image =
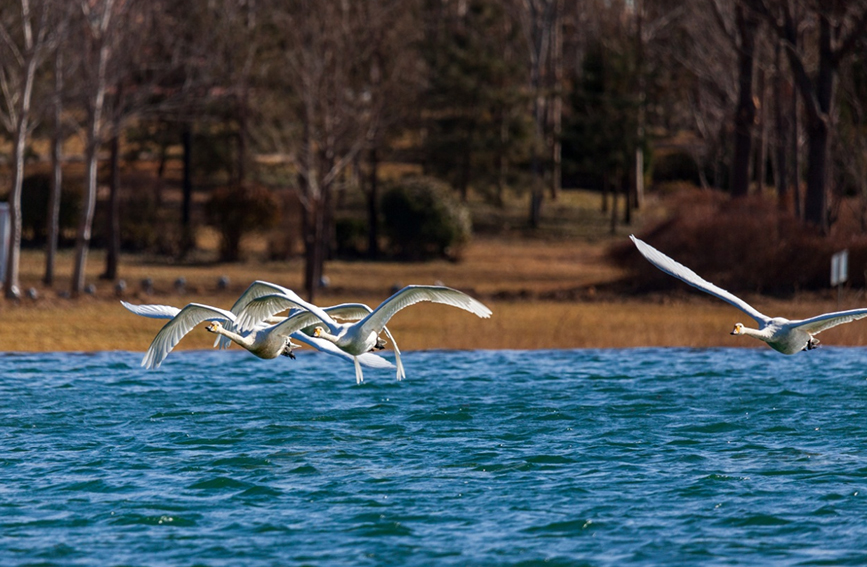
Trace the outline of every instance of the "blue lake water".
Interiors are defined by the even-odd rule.
[[[298,359],[259,360],[242,351],[173,352],[158,372],[139,369],[140,353],[0,354],[0,565],[205,565],[209,566],[358,565],[867,565],[867,349],[824,348],[788,358],[768,349],[635,349],[621,350],[416,352],[405,355],[408,379],[398,384],[392,371],[365,370],[366,383],[356,387],[352,365],[320,354],[299,354]]]

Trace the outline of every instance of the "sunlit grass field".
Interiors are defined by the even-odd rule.
[[[630,275],[610,261],[604,251],[613,240],[593,243],[568,239],[554,240],[487,238],[477,238],[468,248],[461,263],[443,261],[409,264],[391,262],[333,261],[325,265],[330,284],[315,300],[323,305],[360,300],[374,306],[391,294],[392,288],[410,284],[445,284],[468,292],[485,302],[494,312],[491,320],[482,320],[460,310],[441,305],[419,304],[399,313],[390,324],[402,349],[541,349],[670,346],[700,347],[721,346],[764,347],[756,341],[728,335],[735,322],[752,323],[735,308],[686,288],[674,295],[620,296],[604,289],[606,284]],[[90,256],[88,281],[97,285],[96,293],[74,300],[63,298],[60,292],[68,288],[72,256],[68,251],[60,255],[57,285],[47,290],[39,283],[44,269],[42,252],[24,251],[21,265],[23,290],[33,286],[39,293],[37,301],[25,298],[18,303],[0,301],[0,343],[5,351],[52,351],[145,350],[163,322],[134,316],[121,307],[113,283],[97,280],[103,266],[103,255],[97,251]],[[252,280],[263,279],[301,290],[302,260],[283,262],[248,261],[244,263],[183,266],[149,263],[138,257],[124,256],[120,272],[128,287],[121,297],[134,303],[159,303],[181,306],[194,301],[228,308]],[[769,314],[799,318],[837,309],[836,296],[830,293],[802,295],[786,300],[761,296],[747,297],[757,308]],[[867,345],[867,325],[858,322],[828,330],[820,336],[826,345]],[[214,338],[202,328],[192,331],[177,348],[209,348]],[[845,292],[840,308],[850,308],[865,304],[862,293]],[[154,293],[144,293],[139,282],[146,277],[153,278]],[[188,284],[183,294],[176,291],[173,282],[182,275]],[[231,281],[227,290],[218,290],[217,280],[224,275]]]

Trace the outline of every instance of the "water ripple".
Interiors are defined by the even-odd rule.
[[[661,349],[464,352],[431,351],[406,353],[407,381],[396,382],[392,371],[365,371],[366,383],[356,387],[351,366],[305,351],[295,360],[261,361],[239,351],[175,352],[157,372],[139,369],[140,353],[46,354],[0,353],[0,565],[176,564],[266,566],[279,564],[522,565],[861,565],[867,562],[867,430],[862,426],[867,399],[867,350],[827,348],[786,358],[766,349]]]

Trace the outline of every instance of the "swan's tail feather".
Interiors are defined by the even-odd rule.
[[[357,385],[363,383],[363,377],[362,370],[357,357],[353,357],[354,364],[355,368]]]
[[[401,357],[399,351],[395,350],[395,364],[397,368],[396,371],[396,377],[398,381],[403,380],[406,376],[404,367],[402,363]]]

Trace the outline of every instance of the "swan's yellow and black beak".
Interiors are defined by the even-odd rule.
[[[317,326],[314,330],[313,335],[313,336],[317,338],[321,337],[322,332],[323,330],[322,328]]]
[[[730,334],[733,335],[739,335],[743,334],[743,326],[741,323],[737,323],[734,328]]]

